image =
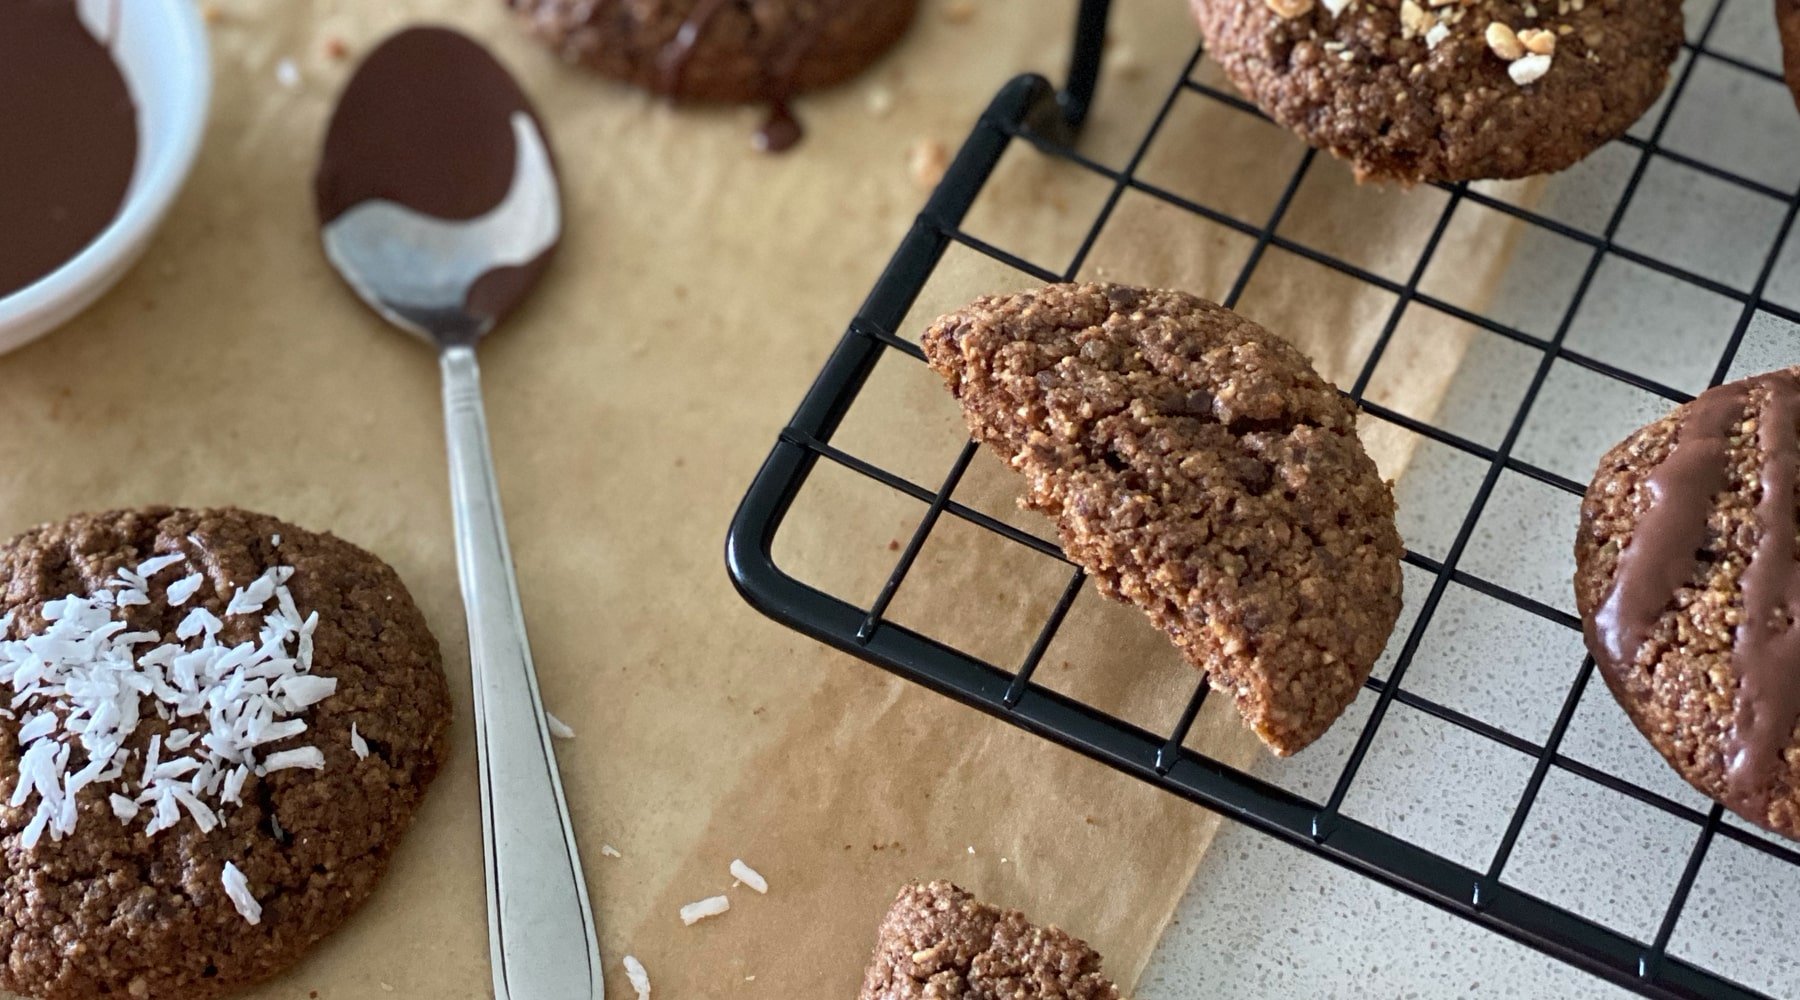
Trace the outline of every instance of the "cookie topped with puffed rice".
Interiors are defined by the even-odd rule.
[[[1565,169],[1624,132],[1651,107],[1665,87],[1684,34],[1680,0],[1190,0],[1210,53],[1237,87],[1270,117],[1353,166],[1359,179],[1409,183],[1522,177]]]

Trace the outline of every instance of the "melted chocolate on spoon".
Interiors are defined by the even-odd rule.
[[[516,112],[529,115],[548,145],[547,136],[528,99],[510,75],[482,46],[454,30],[427,27],[407,29],[391,36],[368,55],[344,89],[329,126],[315,183],[315,201],[321,227],[365,201],[382,198],[426,215],[448,220],[472,220],[498,207],[512,186],[517,151],[511,120]],[[465,305],[469,312],[499,321],[513,310],[546,267],[557,246],[553,245],[527,264],[490,270],[471,286]]]
[[[0,296],[35,282],[80,252],[117,216],[130,182],[138,150],[137,115],[123,76],[103,46],[80,23],[72,0],[0,0]]]

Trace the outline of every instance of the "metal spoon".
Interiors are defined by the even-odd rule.
[[[511,77],[473,41],[445,29],[412,29],[388,39],[369,56],[347,88],[328,133],[316,189],[325,254],[359,296],[380,315],[439,349],[459,573],[467,616],[478,744],[491,952],[496,1000],[601,1000],[604,988],[594,922],[530,654],[489,448],[474,346],[533,284],[561,235],[561,209],[555,170],[537,119]],[[484,201],[492,207],[470,217],[468,207]],[[507,184],[495,204],[496,182]]]

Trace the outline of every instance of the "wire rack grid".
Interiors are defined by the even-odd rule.
[[[1617,259],[1729,300],[1737,314],[1709,382],[1724,381],[1754,320],[1761,315],[1800,327],[1800,311],[1763,297],[1800,209],[1800,193],[1663,145],[1664,134],[1697,67],[1711,61],[1764,81],[1779,81],[1778,73],[1710,46],[1725,3],[1715,5],[1691,35],[1665,101],[1642,131],[1618,141],[1633,157],[1627,178],[1603,224],[1592,232],[1464,184],[1443,185],[1443,206],[1405,280],[1394,279],[1285,235],[1281,226],[1317,157],[1303,153],[1266,218],[1244,220],[1146,180],[1138,169],[1178,100],[1211,100],[1260,117],[1242,98],[1197,79],[1198,46],[1122,168],[1077,153],[1072,143],[1095,96],[1108,3],[1082,0],[1068,86],[1060,92],[1041,76],[1021,76],[1003,88],[983,114],[769,455],[732,522],[726,553],[731,577],[750,604],[790,627],[1032,732],[1649,997],[1762,998],[1730,973],[1670,954],[1669,945],[1710,848],[1723,838],[1788,865],[1800,865],[1800,851],[1728,821],[1720,807],[1689,804],[1570,755],[1561,744],[1594,673],[1592,658],[1581,658],[1546,737],[1537,740],[1407,688],[1405,675],[1452,583],[1563,629],[1581,628],[1572,614],[1461,565],[1479,521],[1504,474],[1514,474],[1578,498],[1585,484],[1517,456],[1514,448],[1555,363],[1570,364],[1675,405],[1692,395],[1567,344],[1571,327],[1605,260]],[[923,362],[919,348],[899,332],[902,321],[949,248],[957,245],[1047,283],[1075,279],[1107,221],[1128,191],[1157,200],[1248,237],[1251,248],[1222,302],[1234,306],[1273,247],[1390,294],[1392,305],[1347,391],[1368,415],[1471,457],[1485,469],[1446,549],[1437,557],[1409,550],[1404,562],[1431,579],[1415,614],[1396,629],[1390,669],[1367,683],[1374,703],[1327,794],[1305,797],[1185,746],[1211,690],[1198,678],[1173,728],[1157,733],[1033,681],[1086,580],[1052,543],[953,499],[977,449],[966,441],[941,482],[926,485],[834,446],[831,439],[880,359],[891,354]],[[1652,934],[1635,933],[1546,901],[1507,883],[1508,864],[1552,771],[1578,776],[1691,826],[1691,843]],[[1343,807],[1395,702],[1530,759],[1530,774],[1486,866],[1469,865],[1345,814]],[[947,516],[1061,562],[1067,579],[1022,662],[1001,667],[891,621],[887,612],[930,537]],[[1535,364],[1498,443],[1485,443],[1379,404],[1367,392],[1407,308],[1432,309],[1535,353]],[[872,601],[860,606],[786,574],[773,557],[773,542],[803,484],[822,461],[922,503],[923,513]],[[1421,281],[1460,206],[1475,205],[1580,245],[1586,258],[1567,304],[1549,334],[1533,333],[1428,293]],[[1615,240],[1635,193],[1657,161],[1673,163],[1763,199],[1779,223],[1747,289]],[[1110,184],[1109,193],[1066,267],[1050,269],[972,235],[961,225],[1009,146],[1020,141]]]

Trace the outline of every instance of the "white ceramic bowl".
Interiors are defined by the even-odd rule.
[[[98,236],[78,254],[37,281],[0,298],[0,351],[14,349],[71,318],[109,289],[141,255],[187,177],[202,140],[210,98],[211,70],[206,36],[198,4],[190,0],[78,0],[83,20],[108,47],[120,67],[137,108],[139,137],[136,165],[120,212]]]

